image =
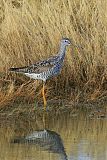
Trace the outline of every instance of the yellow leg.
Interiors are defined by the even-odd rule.
[[[45,86],[43,82],[42,94],[44,103],[44,110],[46,110],[47,100],[46,102],[45,91]]]

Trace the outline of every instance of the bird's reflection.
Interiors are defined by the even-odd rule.
[[[54,131],[53,131],[46,129],[46,117],[44,112],[43,116],[43,120],[44,128],[43,130],[39,130],[35,131],[32,133],[26,136],[13,139],[12,142],[13,143],[22,143],[33,144],[38,145],[40,146],[42,150],[46,150],[53,153],[57,153],[60,154],[61,158],[61,159],[66,160],[67,160],[67,157],[64,147],[62,140],[59,134]]]

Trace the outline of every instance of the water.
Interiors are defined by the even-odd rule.
[[[1,122],[0,133],[0,160],[107,160],[107,119],[100,119],[95,118],[91,119],[86,112],[82,111],[77,114],[73,114],[69,112],[56,113],[55,112],[53,116],[52,113],[41,113],[40,115],[30,116],[24,115],[24,114],[16,116],[12,119],[4,122]]]

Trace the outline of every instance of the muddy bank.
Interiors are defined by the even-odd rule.
[[[48,104],[47,109],[48,110],[44,111],[43,106],[42,104],[34,105],[36,104],[31,104],[17,103],[10,105],[9,105],[5,107],[0,109],[0,125],[5,122],[5,124],[11,123],[12,121],[16,122],[15,121],[23,120],[28,121],[32,121],[32,120],[36,121],[38,118],[41,119],[43,118],[44,114],[48,117],[52,117],[57,118],[57,116],[61,116],[63,114],[71,114],[72,117],[76,117],[79,116],[79,113],[82,112],[87,114],[87,118],[107,118],[107,98],[96,101],[92,101],[83,103],[82,102],[78,104],[71,102],[67,101],[65,102],[60,100],[59,102],[55,101],[57,102],[49,101]]]

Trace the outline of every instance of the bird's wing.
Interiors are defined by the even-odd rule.
[[[38,74],[46,71],[54,66],[55,65],[48,62],[44,63],[45,62],[40,62],[42,63],[38,63],[28,66],[17,68],[10,68],[9,70],[11,71],[23,73],[33,73]]]
[[[34,66],[35,66],[39,65],[37,66],[41,65],[39,66],[43,65],[42,66],[55,65],[57,62],[58,64],[59,58],[58,56],[54,56],[52,57],[51,57],[46,60],[41,61],[34,64]]]
[[[50,58],[49,59],[38,62],[29,66],[22,67],[18,68],[10,68],[9,70],[11,71],[23,73],[37,73],[38,74],[48,70],[49,69],[53,67],[54,67],[54,64],[55,66],[57,62],[58,64],[58,56],[54,56]]]

